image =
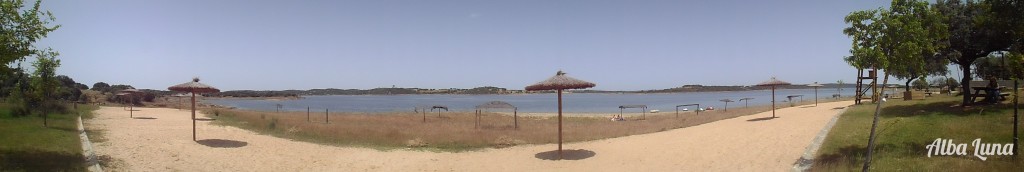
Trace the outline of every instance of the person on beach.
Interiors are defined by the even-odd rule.
[[[999,93],[1000,95],[997,81],[995,77],[990,77],[986,92],[986,100],[990,103],[998,103]]]

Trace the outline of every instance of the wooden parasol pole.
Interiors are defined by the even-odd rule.
[[[197,141],[196,136],[196,130],[195,113],[195,91],[191,92],[191,102],[192,100],[191,109],[191,115],[193,127],[193,140],[196,141]]]
[[[772,108],[773,116],[771,117],[775,118],[775,107],[776,109],[775,104],[775,87],[773,84],[772,89]]]
[[[559,122],[558,129],[558,142],[559,140],[558,151],[559,158],[560,160],[563,158],[562,153],[562,89],[558,89],[557,91],[558,99],[558,124]]]
[[[818,89],[819,88],[815,87],[815,106],[819,105],[818,104]]]

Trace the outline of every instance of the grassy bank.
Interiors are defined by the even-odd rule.
[[[877,130],[876,142],[871,169],[875,171],[895,171],[899,170],[922,171],[1016,171],[1024,166],[1024,161],[1014,160],[1008,156],[988,156],[987,160],[983,161],[973,156],[974,149],[969,142],[979,138],[985,143],[997,143],[1001,144],[1012,143],[1012,129],[1013,125],[1012,106],[1007,100],[1005,104],[959,107],[960,97],[948,96],[938,96],[915,101],[891,100],[884,103]],[[854,106],[843,114],[829,134],[815,158],[814,171],[859,171],[862,167],[875,107],[875,104],[868,104]],[[956,144],[967,143],[969,148],[967,156],[938,156],[926,157],[927,146],[937,138],[952,139]]]
[[[48,118],[49,127],[43,127],[43,118],[36,115],[21,117],[13,117],[10,113],[10,107],[5,104],[0,104],[0,171],[84,171],[82,152],[78,134],[76,121],[77,113],[88,113],[98,108],[94,106],[86,106],[80,105],[76,112],[65,114],[50,114]]]
[[[442,151],[460,151],[494,147],[498,148],[526,144],[557,143],[557,118],[550,116],[519,116],[519,130],[514,129],[512,116],[495,113],[485,113],[481,119],[480,129],[476,129],[473,112],[444,112],[439,118],[435,112],[427,113],[425,123],[422,115],[411,112],[377,113],[330,113],[330,124],[325,123],[324,112],[312,112],[311,122],[307,122],[306,112],[266,112],[228,109],[209,109],[204,111],[210,118],[217,118],[215,124],[228,125],[284,138],[332,145],[368,147],[378,149],[413,148]],[[674,112],[648,113],[645,120],[636,120],[642,115],[637,112],[625,114],[627,121],[611,121],[607,118],[611,113],[597,117],[569,116],[564,119],[563,133],[565,142],[587,141],[663,131],[702,124],[771,110],[766,105],[757,107],[741,108],[731,107],[727,112],[722,110],[702,112],[699,116],[691,112],[683,113],[677,119]],[[813,104],[812,100],[802,104]]]

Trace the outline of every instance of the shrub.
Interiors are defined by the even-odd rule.
[[[22,106],[15,105],[10,107],[10,114],[14,117],[22,117],[30,115],[30,111],[29,109]]]
[[[153,101],[156,97],[156,95],[152,93],[147,92],[142,96],[143,100],[143,101],[148,102],[153,102]]]
[[[272,119],[268,125],[268,129],[272,129],[270,130],[276,129],[276,126],[278,122],[278,119],[276,118],[272,118]]]

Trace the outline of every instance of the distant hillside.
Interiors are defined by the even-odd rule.
[[[359,89],[339,89],[333,88],[301,90],[282,90],[278,91],[268,90],[263,91],[249,90],[236,90],[207,94],[207,96],[216,97],[295,97],[309,95],[389,95],[412,94],[512,94],[535,93],[552,93],[553,91],[528,92],[521,90],[512,90],[504,88],[488,86],[469,89],[461,89],[457,88],[439,89],[405,88],[377,88],[365,90]],[[693,85],[685,85],[679,87],[655,90],[625,91],[585,90],[572,90],[572,92],[579,93],[661,93],[684,92],[706,92],[761,90],[768,89],[771,87],[745,86],[715,86]],[[776,87],[780,89],[801,89],[812,88],[805,85],[788,85]],[[823,84],[822,89],[836,88],[837,84]],[[854,84],[844,84],[843,88],[851,88],[855,86]]]
[[[649,90],[633,91],[636,93],[660,93],[683,92],[708,92],[731,91],[739,91],[760,90],[764,90],[769,89],[772,87],[760,86],[714,86],[692,85],[685,85],[680,87],[657,90]],[[801,84],[797,85],[784,85],[775,87],[778,89],[805,89],[814,88]],[[821,84],[824,86],[820,89],[837,88],[838,84]],[[843,88],[851,88],[855,87],[855,84],[842,84]]]

